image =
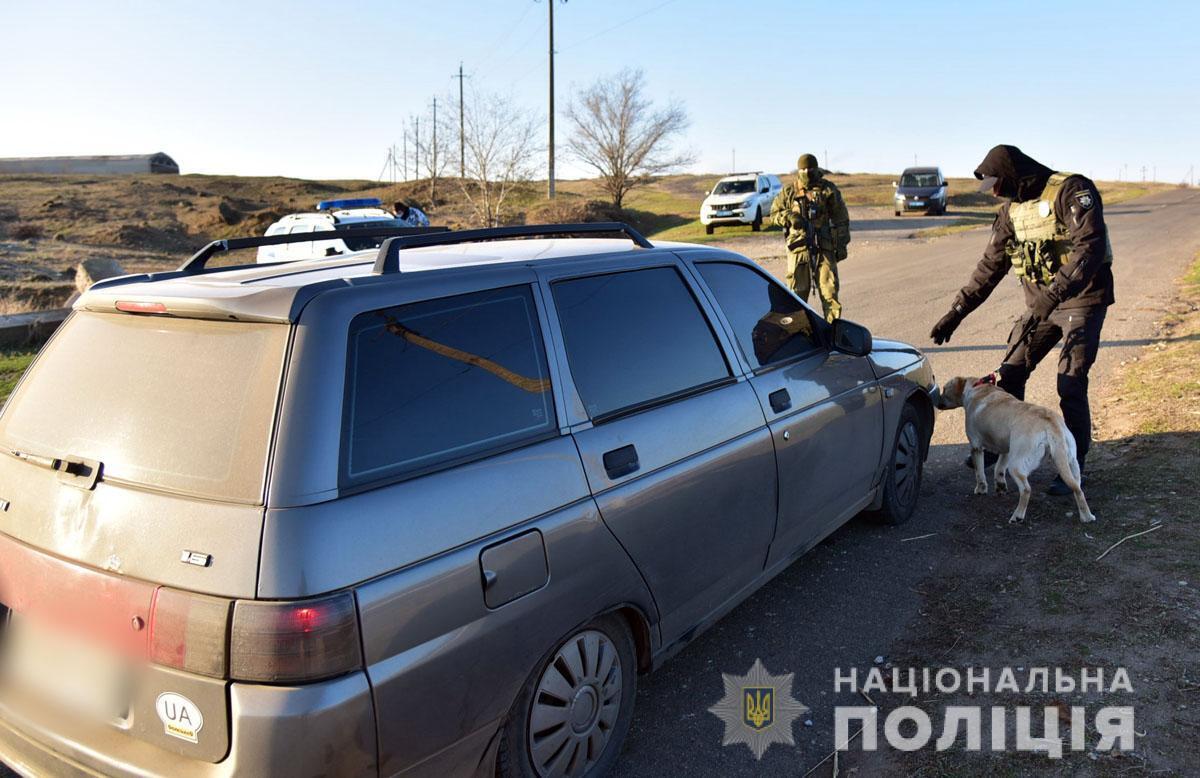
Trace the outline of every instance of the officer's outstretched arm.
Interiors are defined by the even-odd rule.
[[[1010,262],[1005,251],[1007,244],[1015,238],[1007,203],[1001,207],[993,224],[988,243],[983,255],[967,283],[957,295],[954,306],[964,317],[983,303],[1008,272]]]
[[[1071,243],[1069,258],[1060,269],[1050,287],[1050,293],[1056,301],[1062,301],[1079,293],[1102,267],[1107,250],[1107,235],[1100,195],[1093,183],[1083,176],[1071,176],[1061,187],[1055,203],[1055,210],[1067,230]]]

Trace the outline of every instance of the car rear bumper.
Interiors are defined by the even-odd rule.
[[[369,684],[364,674],[358,673],[328,682],[298,687],[253,686],[236,684],[229,686],[231,743],[228,755],[216,764],[172,753],[114,727],[35,714],[14,708],[8,700],[0,701],[0,760],[22,775],[115,776],[169,776],[364,775],[377,773],[377,747]]]

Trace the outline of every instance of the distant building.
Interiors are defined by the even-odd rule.
[[[129,155],[53,157],[0,158],[0,173],[82,174],[88,175],[158,173],[179,174],[179,165],[166,153],[158,152],[151,154]]]

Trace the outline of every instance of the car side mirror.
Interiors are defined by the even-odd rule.
[[[890,183],[894,188],[898,187],[898,183],[895,181],[894,181]]]
[[[867,356],[872,350],[872,336],[867,328],[854,322],[840,318],[834,320],[832,327],[832,344],[834,349],[847,354],[860,357]]]
[[[705,196],[707,196],[711,195],[711,190],[707,190],[704,192]]]

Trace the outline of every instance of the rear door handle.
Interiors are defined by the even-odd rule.
[[[780,413],[789,409],[791,405],[790,393],[784,388],[771,393],[768,398],[772,409],[775,413]]]
[[[638,470],[640,465],[636,448],[632,444],[609,451],[603,455],[603,463],[609,479],[616,479],[634,472]]]

